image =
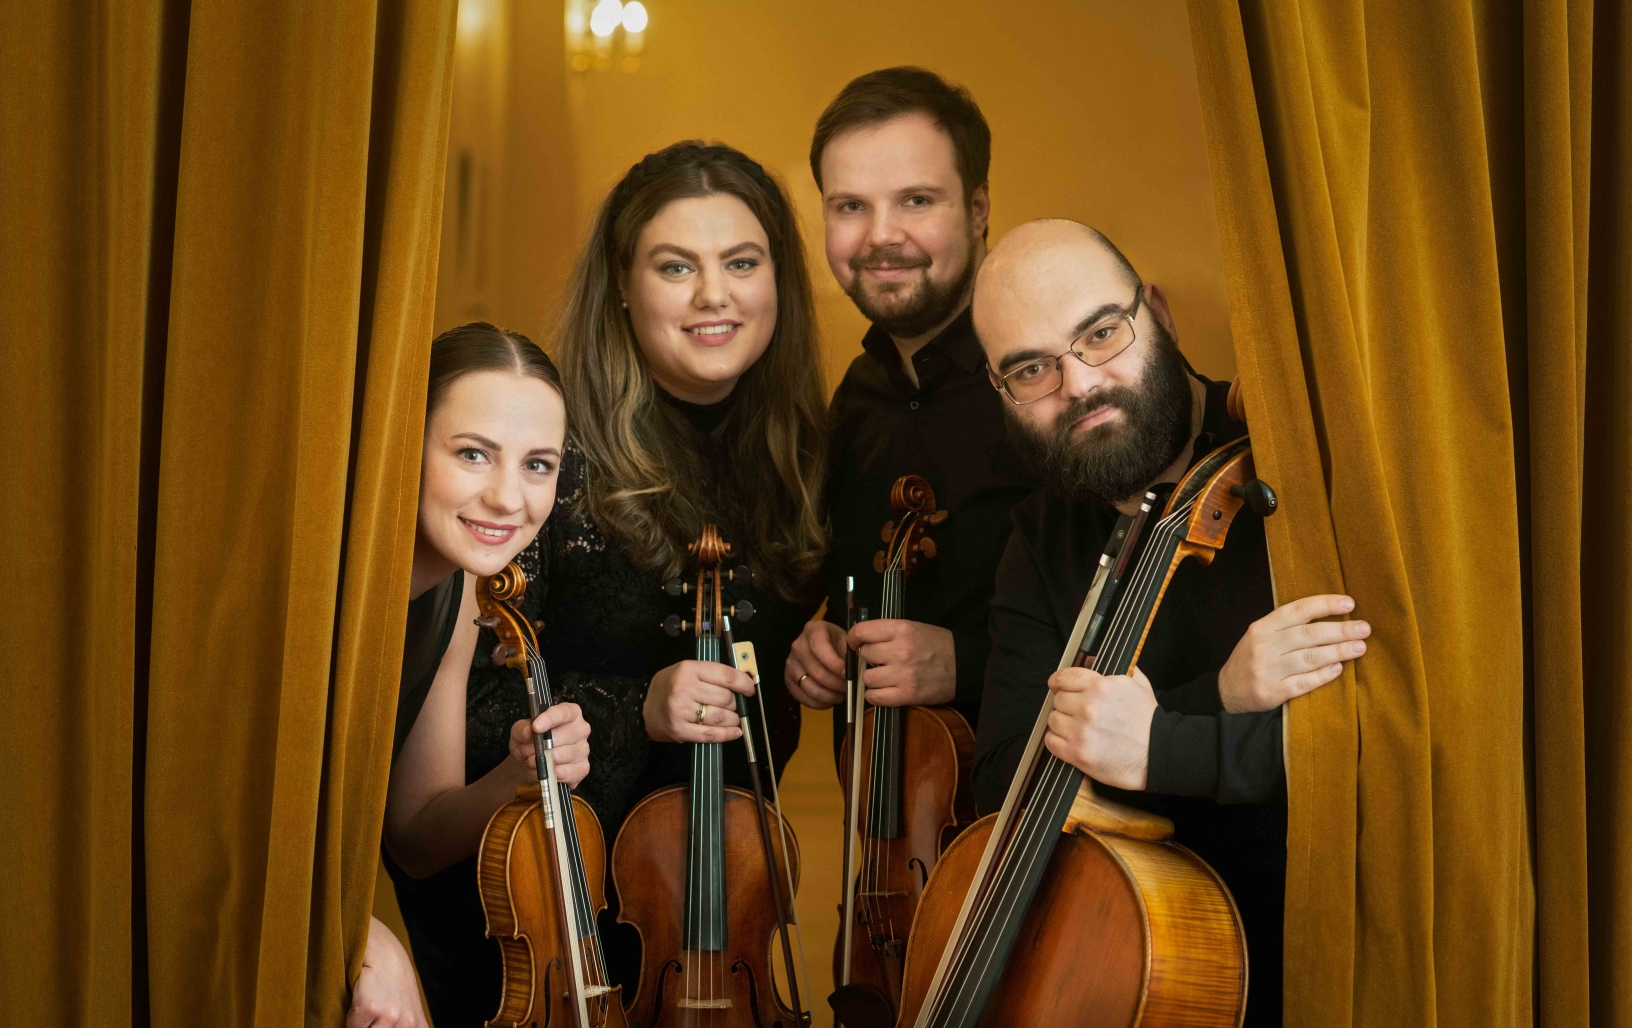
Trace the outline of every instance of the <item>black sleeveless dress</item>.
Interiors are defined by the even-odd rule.
[[[591,726],[591,773],[575,791],[595,809],[610,849],[625,816],[636,801],[659,787],[689,781],[689,749],[682,745],[653,743],[646,734],[643,709],[650,680],[658,670],[694,656],[694,640],[666,636],[660,625],[669,613],[691,617],[683,602],[664,594],[660,571],[640,569],[593,524],[584,504],[585,460],[569,441],[562,461],[554,511],[538,538],[515,558],[530,582],[521,607],[526,618],[546,621],[540,642],[556,700],[578,703]],[[478,1028],[498,1010],[503,983],[498,943],[486,938],[473,858],[422,880],[393,875],[435,1028]],[[811,598],[796,603],[749,586],[728,590],[730,601],[751,600],[756,612],[749,622],[736,624],[736,638],[755,643],[777,776],[799,744],[800,707],[783,686],[782,672],[789,649],[822,598],[815,582]],[[524,679],[516,669],[491,666],[488,656],[498,639],[485,629],[477,644],[467,687],[466,778],[473,782],[507,758],[510,726],[529,714]],[[639,974],[640,936],[629,926],[616,924],[617,900],[607,874],[608,909],[601,917],[602,941],[613,980],[631,997]],[[718,452],[718,438],[732,402],[703,406],[666,398],[697,437],[693,440],[704,457]],[[727,784],[748,787],[746,762],[740,745],[725,748]],[[739,545],[730,561],[753,566],[754,556]],[[719,530],[728,541],[736,542],[728,516],[722,516]]]

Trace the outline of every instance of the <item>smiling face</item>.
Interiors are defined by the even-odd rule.
[[[619,284],[639,348],[656,382],[674,397],[694,403],[714,403],[729,397],[739,378],[764,354],[776,327],[778,311],[776,277],[766,232],[747,205],[728,193],[672,200],[639,231],[630,268],[619,276]]]
[[[426,423],[415,562],[416,590],[460,569],[478,576],[493,575],[502,569],[534,538],[553,507],[566,422],[563,399],[553,387],[535,378],[501,370],[470,373],[452,382]]]
[[[1113,504],[1137,495],[1167,469],[1190,441],[1193,399],[1187,370],[1175,343],[1150,304],[1140,304],[1133,320],[1135,340],[1126,350],[1094,368],[1071,355],[1060,360],[1062,380],[1059,390],[1024,405],[1001,401],[1012,437],[1023,459],[1059,494]],[[1086,227],[1067,222],[1035,222],[1014,230],[996,249],[979,276],[974,301],[975,326],[990,368],[999,376],[1063,355],[1085,331],[1130,310],[1141,283]]]
[[[989,205],[988,186],[980,184],[966,203],[952,139],[927,114],[911,113],[842,133],[829,141],[821,157],[826,254],[835,278],[865,316],[898,339],[917,338],[949,321],[966,304],[970,282],[983,252]]]

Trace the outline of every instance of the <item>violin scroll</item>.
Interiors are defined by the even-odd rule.
[[[923,561],[936,557],[937,547],[928,530],[944,522],[950,514],[946,510],[936,510],[936,499],[932,488],[926,480],[917,475],[904,475],[897,479],[891,490],[890,500],[892,508],[904,512],[900,521],[887,521],[880,534],[887,548],[874,554],[874,570],[882,574],[890,567],[898,565],[904,576],[909,578],[923,570]]]
[[[476,582],[476,594],[481,617],[474,620],[477,626],[493,630],[500,640],[490,655],[494,666],[507,666],[526,670],[528,652],[536,652],[538,648],[534,625],[521,615],[516,605],[525,593],[527,582],[525,574],[517,564],[513,562],[494,575],[479,577]]]

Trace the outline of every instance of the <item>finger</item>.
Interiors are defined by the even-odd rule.
[[[803,669],[814,677],[819,672],[824,671],[835,677],[842,679],[844,671],[844,656],[839,647],[844,645],[844,638],[841,630],[827,622],[819,622],[820,628],[811,633],[809,651],[818,667]]]
[[[885,642],[896,638],[901,635],[905,626],[910,623],[899,619],[875,619],[856,623],[849,631],[848,640],[850,647],[859,649],[863,644]]]
[[[1294,650],[1284,655],[1277,663],[1284,677],[1319,669],[1343,661],[1357,659],[1366,652],[1367,644],[1360,639],[1327,645]]]
[[[586,744],[592,730],[591,725],[581,718],[570,722],[554,730],[553,739],[558,750],[563,746],[578,744]]]
[[[826,688],[808,675],[801,683],[796,677],[787,681],[789,692],[803,705],[816,709],[828,709],[844,699],[844,691]]]
[[[695,675],[697,681],[720,687],[745,695],[753,695],[756,689],[752,677],[741,671],[724,664],[709,662],[695,662]]]
[[[874,667],[870,665],[861,675],[869,697],[876,690],[884,690],[901,687],[907,684],[908,676],[906,671],[898,665],[882,665]]]
[[[807,685],[813,681],[825,690],[842,694],[845,688],[845,682],[842,658],[836,671],[818,664],[801,664],[795,670],[791,668],[786,680],[790,682],[797,682],[803,675]]]
[[[590,752],[587,741],[563,746],[558,745],[555,749],[555,759],[558,767],[588,763]]]
[[[731,741],[741,737],[741,729],[734,727],[729,728],[706,725],[687,724],[679,726],[674,730],[675,741],[697,743],[721,743]]]
[[[1047,685],[1058,697],[1061,693],[1086,691],[1101,677],[1096,671],[1080,668],[1067,668],[1055,672],[1048,680]]]
[[[912,694],[906,689],[898,686],[876,687],[869,685],[865,695],[866,703],[870,706],[893,707],[909,706],[914,702]]]
[[[1341,675],[1343,667],[1341,663],[1333,663],[1317,669],[1283,679],[1279,684],[1283,693],[1281,703],[1308,693],[1334,680]]]
[[[857,647],[858,656],[869,665],[880,666],[906,663],[910,656],[910,650],[898,640],[891,639],[883,642],[869,643]]]
[[[678,712],[677,716],[683,717],[685,711],[693,711],[699,706],[732,710],[736,710],[738,694],[724,687],[703,682],[696,682],[682,690],[677,690],[672,699],[673,708]]]
[[[542,734],[547,731],[552,731],[582,717],[581,709],[574,703],[560,703],[547,708],[532,723],[532,731]]]
[[[1318,621],[1293,627],[1275,635],[1275,646],[1284,652],[1350,640],[1358,640],[1370,636],[1370,625],[1363,621]]]
[[[1346,614],[1354,609],[1354,598],[1341,594],[1320,594],[1301,598],[1281,606],[1261,620],[1277,631],[1322,618]]]

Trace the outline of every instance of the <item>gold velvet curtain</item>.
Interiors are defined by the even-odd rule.
[[[1238,356],[1261,474],[1281,491],[1283,515],[1267,522],[1279,594],[1348,590],[1375,630],[1369,655],[1334,684],[1290,706],[1285,1023],[1290,1026],[1622,1026],[1632,1024],[1632,548],[1625,536],[1632,486],[1632,21],[1616,0],[1240,0],[1191,0],[1191,17]]]
[[[338,1025],[359,963],[373,895],[412,540],[449,108],[455,1],[120,0],[75,4],[4,0],[0,5],[0,460],[0,564],[9,579],[0,602],[0,1023],[11,1025]]]

